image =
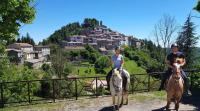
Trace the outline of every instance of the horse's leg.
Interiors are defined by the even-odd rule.
[[[178,111],[179,107],[179,101],[176,101],[175,106],[175,110]]]
[[[168,110],[170,106],[171,100],[171,95],[167,94],[167,102],[166,109]]]
[[[113,104],[114,110],[115,108],[115,95],[112,95]]]
[[[125,105],[128,105],[128,91],[125,92],[126,101]]]
[[[177,97],[175,101],[175,110],[178,111],[179,107],[179,103],[181,99],[181,97]]]
[[[117,108],[115,109],[119,110],[121,97],[122,95],[122,91],[121,93],[119,92],[118,96],[117,94],[118,98],[117,103]]]
[[[120,108],[123,104],[124,96],[124,91],[122,91],[122,96],[121,94],[122,99],[121,97],[121,101]]]

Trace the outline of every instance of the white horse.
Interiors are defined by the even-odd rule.
[[[123,99],[125,96],[126,102],[125,104],[127,105],[128,103],[128,92],[130,80],[130,76],[128,72],[125,70],[123,70],[123,75],[124,73],[127,78],[127,81],[125,85],[123,85],[123,79],[120,73],[121,72],[116,69],[114,69],[112,73],[112,75],[110,79],[110,90],[112,97],[113,102],[113,106],[116,110],[120,109],[118,108],[121,107],[123,103]],[[119,97],[118,98],[117,105],[115,108],[115,96]]]

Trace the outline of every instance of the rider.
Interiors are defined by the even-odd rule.
[[[115,54],[111,57],[111,61],[112,65],[113,66],[111,71],[108,73],[106,77],[108,89],[110,88],[109,82],[112,75],[112,71],[113,69],[117,68],[120,72],[122,76],[123,77],[127,78],[126,77],[124,73],[122,68],[124,63],[124,59],[122,55],[120,53],[120,48],[118,45],[115,49]]]
[[[167,79],[169,79],[170,75],[171,77],[173,67],[173,63],[174,63],[176,58],[178,57],[183,59],[183,63],[179,64],[182,66],[186,65],[185,64],[185,56],[182,52],[178,51],[178,46],[175,42],[175,44],[172,44],[171,47],[171,51],[172,51],[167,57],[165,61],[167,65],[168,69],[164,75],[162,81],[161,80],[161,85],[159,89],[159,91],[164,88],[164,85]],[[189,81],[187,76],[185,72],[181,69],[181,75],[184,81],[186,89],[186,94],[189,94],[189,89],[188,91],[189,87],[189,83],[188,83]]]

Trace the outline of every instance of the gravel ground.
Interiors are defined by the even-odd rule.
[[[109,95],[108,97],[88,98],[84,98],[82,97],[77,100],[64,100],[60,102],[44,104],[31,105],[25,106],[12,107],[8,107],[3,109],[0,109],[0,111],[113,111],[112,103],[112,99]],[[165,111],[165,109],[163,108],[166,104],[166,96],[165,92],[154,92],[150,93],[138,93],[129,95],[129,104],[127,105],[123,105],[120,109],[120,111]],[[196,96],[183,99],[180,105],[179,111],[200,111],[200,97]],[[171,110],[173,111],[174,107],[174,106],[173,102],[170,107]]]
[[[76,101],[76,103],[72,102],[70,102],[66,103],[65,108],[64,106],[64,111],[111,111],[113,110],[112,105],[112,98],[110,97],[99,97],[101,98],[85,99]],[[152,98],[141,100],[137,101],[139,100],[134,99],[134,97],[129,100],[129,104],[127,105],[122,106],[120,109],[120,111],[165,111],[165,109],[163,108],[166,104],[166,101],[163,99],[158,99]],[[198,111],[198,110],[195,106],[187,104],[182,104],[181,102],[179,110],[182,111]],[[174,107],[174,106],[173,102],[170,107],[171,110],[173,111]]]

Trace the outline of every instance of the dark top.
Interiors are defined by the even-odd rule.
[[[185,56],[182,52],[178,52],[175,54],[171,53],[167,56],[167,60],[171,62],[170,63],[172,66],[174,62],[175,62],[176,58],[185,58]]]

